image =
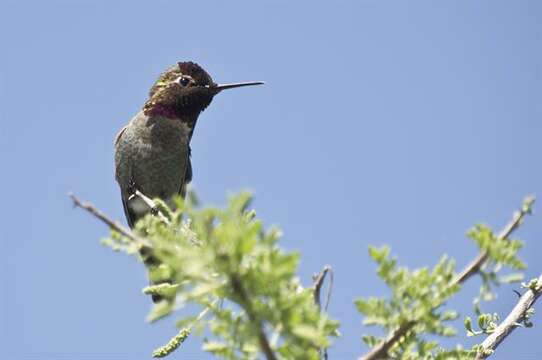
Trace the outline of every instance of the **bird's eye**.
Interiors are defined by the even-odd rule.
[[[184,87],[185,86],[186,86],[190,83],[190,79],[187,77],[181,77],[179,80],[179,84]]]

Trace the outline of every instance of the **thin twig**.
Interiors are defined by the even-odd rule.
[[[91,204],[91,203],[79,200],[73,193],[69,193],[68,195],[73,202],[74,207],[78,207],[84,209],[92,215],[97,218],[108,226],[111,230],[115,231],[129,239],[139,245],[151,248],[151,246],[148,241],[136,235],[130,230],[126,228],[116,221],[112,220],[99,210]]]
[[[133,194],[129,197],[129,201],[130,200],[137,196],[151,209],[151,214],[158,217],[160,221],[167,225],[171,225],[170,221],[160,210],[155,201],[136,189]],[[201,246],[201,241],[197,239],[196,235],[190,228],[190,221],[188,220],[181,224],[180,230],[188,239],[191,243],[197,246]]]
[[[514,330],[522,324],[528,317],[527,313],[542,294],[542,273],[537,280],[536,285],[532,288],[528,289],[521,297],[516,305],[504,321],[499,324],[495,330],[485,339],[481,345],[483,350],[479,352],[476,358],[478,360],[484,359],[491,355],[493,352],[506,337]]]
[[[332,267],[327,264],[320,273],[313,276],[313,288],[314,286],[313,294],[314,300],[319,309],[321,310],[321,290],[325,280],[327,274],[329,273],[329,284],[328,289],[326,295],[326,301],[324,305],[324,311],[327,311],[328,306],[330,302],[334,279]],[[328,355],[327,348],[321,348],[320,351],[321,356],[324,360],[328,360]]]
[[[387,340],[374,347],[371,351],[363,357],[360,358],[360,360],[373,360],[384,359],[388,358],[388,352],[391,348],[396,343],[412,329],[416,323],[415,321],[407,321],[400,326],[397,330],[395,330]]]
[[[327,311],[328,306],[330,301],[334,280],[333,271],[330,265],[326,265],[321,272],[313,277],[313,284],[314,290],[313,292],[314,300],[318,307],[321,308],[321,289],[324,283],[327,274],[329,273],[329,278],[330,278],[328,290],[326,294],[326,301],[324,305],[324,311]]]
[[[366,354],[359,358],[359,360],[368,360],[387,359],[389,350],[418,323],[415,321],[408,321],[403,324],[397,329],[384,341],[374,347]],[[525,215],[529,214],[536,198],[529,196],[524,201],[521,209],[515,212],[511,221],[500,233],[498,237],[498,241],[505,241],[520,225]],[[480,268],[485,262],[489,255],[486,251],[482,252],[465,267],[456,278],[452,280],[450,287],[454,287],[462,284],[473,275],[478,272]]]
[[[515,212],[512,220],[500,233],[497,239],[500,241],[506,240],[520,225],[525,215],[529,214],[534,203],[535,199],[533,196],[528,196],[524,201],[522,208],[518,211]],[[464,269],[453,281],[453,285],[461,284],[474,274],[477,273],[480,268],[487,259],[489,255],[487,251],[481,253],[467,266]]]
[[[134,193],[130,196],[128,200],[132,200],[134,197],[138,197],[151,209],[151,213],[159,218],[159,220],[163,222],[164,223],[169,225],[170,223],[169,219],[161,212],[155,202],[144,194],[138,190],[136,189]]]
[[[82,208],[107,225],[110,229],[119,233],[142,247],[150,249],[151,247],[148,241],[134,234],[130,229],[126,228],[119,223],[111,219],[99,210],[89,202],[82,201],[72,193],[68,193],[69,197],[73,201],[74,207]],[[153,357],[161,357],[166,353],[168,354],[181,344],[191,332],[194,326],[209,312],[212,307],[216,304],[217,300],[216,300],[201,311],[197,317],[188,327],[181,330],[178,335],[171,340],[164,346],[158,349],[153,353]],[[157,215],[164,223],[169,224],[169,220],[158,210],[154,201],[137,190],[134,195],[139,197],[152,209],[156,209],[155,215]],[[183,230],[190,231],[187,225]],[[273,360],[277,359],[269,359]]]

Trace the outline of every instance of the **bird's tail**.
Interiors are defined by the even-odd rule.
[[[171,284],[172,282],[173,276],[171,268],[165,264],[161,263],[154,255],[151,249],[144,247],[139,251],[143,262],[148,269],[149,279],[149,283],[151,286],[156,285],[167,283]],[[172,301],[174,300],[175,295],[167,296],[160,294],[152,293],[151,295],[153,303],[157,303],[163,300]]]

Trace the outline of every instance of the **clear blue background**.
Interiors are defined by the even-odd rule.
[[[218,82],[266,80],[265,87],[233,90],[218,96],[200,118],[193,142],[194,185],[204,203],[223,204],[225,193],[245,188],[255,189],[257,213],[269,224],[280,224],[285,232],[282,247],[303,252],[299,275],[308,285],[311,274],[328,264],[334,266],[336,278],[330,313],[342,322],[342,335],[330,351],[331,359],[353,359],[367,350],[359,339],[364,329],[352,302],[355,297],[387,294],[366,254],[368,244],[390,244],[401,263],[413,267],[435,263],[442,253],[452,255],[462,267],[476,254],[476,247],[464,236],[467,229],[480,220],[500,229],[528,193],[542,193],[542,120],[541,84],[542,4],[537,1],[241,1],[2,1],[0,5],[0,151],[1,162],[0,253],[0,359],[148,359],[151,351],[174,334],[173,319],[151,326],[143,321],[151,303],[140,291],[147,281],[143,267],[133,259],[100,246],[99,239],[107,234],[106,228],[81,210],[73,210],[66,194],[71,190],[117,219],[124,219],[114,174],[112,141],[117,131],[138,111],[158,73],[177,60],[197,60]],[[541,359],[542,307],[540,303],[533,330],[518,329],[498,350],[495,359]],[[542,273],[542,212],[537,211],[518,234],[527,241],[522,256],[529,265],[528,278]],[[500,288],[498,302],[485,308],[507,314],[517,299],[512,286]],[[480,282],[476,278],[450,304],[471,315],[470,301]],[[203,359],[199,338],[193,337],[172,358]],[[474,340],[466,340],[460,324],[460,341],[471,345]]]

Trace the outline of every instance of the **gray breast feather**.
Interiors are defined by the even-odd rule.
[[[171,119],[160,117],[147,117],[140,111],[119,134],[115,144],[115,156],[116,178],[120,185],[123,201],[130,195],[130,183],[150,198],[158,197],[167,200],[178,193],[183,188],[189,160],[189,140],[190,128],[178,119]],[[138,213],[140,209],[132,209]]]

